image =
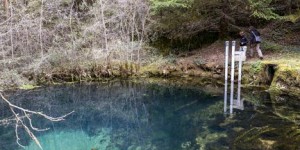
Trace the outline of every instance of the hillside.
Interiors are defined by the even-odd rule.
[[[262,48],[266,57],[264,61],[278,59],[291,59],[287,55],[292,55],[299,50],[299,33],[300,29],[299,16],[299,0],[287,2],[283,1],[266,1],[262,2],[254,0],[242,1],[233,0],[211,1],[194,1],[152,0],[148,1],[142,0],[135,1],[119,0],[112,1],[106,0],[97,1],[83,0],[13,1],[5,0],[0,10],[1,14],[0,39],[1,44],[0,59],[0,89],[7,87],[18,87],[29,84],[31,85],[60,82],[68,82],[94,80],[99,80],[106,78],[139,76],[158,75],[168,76],[170,72],[176,72],[176,76],[190,75],[189,70],[195,70],[193,74],[197,76],[205,76],[206,72],[215,68],[220,71],[220,67],[223,63],[223,44],[225,40],[238,40],[238,32],[242,30],[247,31],[250,25],[257,27],[262,34],[263,39]],[[257,59],[253,58],[246,61],[253,64]]]

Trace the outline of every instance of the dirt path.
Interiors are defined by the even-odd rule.
[[[225,49],[224,45],[225,45],[223,41],[218,41],[207,47],[205,47],[201,49],[197,49],[180,55],[181,58],[180,61],[184,61],[187,63],[191,63],[195,61],[196,60],[200,60],[203,62],[213,65],[218,66],[223,66],[224,64],[225,56]],[[264,57],[263,61],[288,60],[293,60],[297,61],[297,59],[300,60],[300,51],[299,52],[295,52],[291,51],[291,52],[287,51],[273,52],[267,50],[267,51],[262,48],[262,50]],[[254,50],[254,56],[253,58],[249,57],[249,53],[250,51],[248,46],[247,55],[247,59],[246,63],[253,63],[261,60],[258,57],[256,52]],[[239,47],[237,45],[237,51]],[[231,57],[231,54],[228,55]],[[232,51],[228,52],[231,53],[231,52]],[[300,46],[299,49],[300,50]]]

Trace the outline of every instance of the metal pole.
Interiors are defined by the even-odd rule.
[[[226,41],[225,44],[225,67],[224,65],[225,69],[225,78],[224,93],[224,113],[228,112],[227,111],[227,96],[228,80],[228,61],[229,45],[229,41]]]
[[[247,47],[245,46],[240,47],[242,48],[242,52],[240,53],[240,57],[241,59],[239,61],[239,71],[238,69],[239,74],[238,77],[238,81],[241,81],[242,77],[242,69],[243,61],[246,61],[246,55]]]
[[[238,81],[238,92],[237,105],[238,106],[240,107],[241,103],[241,83],[242,82]]]
[[[240,100],[241,96],[240,91],[241,93],[241,83],[242,69],[242,59],[244,56],[243,55],[245,54],[241,53],[240,54],[239,64],[238,73],[238,92],[237,103],[239,107],[240,103]]]
[[[231,66],[231,86],[230,101],[230,114],[234,113],[233,112],[233,106],[234,90],[234,73],[235,59],[234,61],[235,51],[236,41],[232,41],[232,51]]]

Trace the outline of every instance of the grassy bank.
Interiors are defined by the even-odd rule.
[[[202,49],[189,52],[185,52],[178,55],[171,54],[167,56],[160,56],[159,53],[152,53],[146,50],[141,52],[140,61],[120,60],[112,57],[107,60],[99,59],[86,59],[83,57],[73,57],[76,59],[66,59],[62,56],[56,57],[58,55],[52,55],[42,60],[38,60],[30,62],[25,58],[16,60],[9,63],[2,63],[4,69],[0,75],[1,80],[0,85],[1,89],[12,87],[33,87],[37,85],[62,83],[69,82],[75,82],[98,81],[117,78],[147,78],[151,77],[158,78],[175,78],[197,84],[208,84],[212,83],[220,85],[224,83],[224,64],[223,42],[219,41],[211,45]],[[265,59],[261,61],[256,58],[251,58],[246,61],[243,67],[243,75],[242,84],[246,87],[263,87],[279,94],[300,95],[300,61],[299,63],[300,52],[296,51],[289,51],[279,50],[273,51],[267,50],[265,55]],[[28,65],[18,65],[25,64],[26,61]],[[199,79],[194,81],[194,78]]]

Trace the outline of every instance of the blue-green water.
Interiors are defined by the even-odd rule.
[[[116,81],[114,82],[54,86],[27,91],[12,92],[7,95],[13,103],[28,109],[41,111],[52,116],[59,116],[68,112],[76,111],[61,122],[51,122],[36,116],[32,116],[34,126],[41,128],[51,128],[44,132],[34,132],[45,150],[176,150],[221,149],[281,149],[299,149],[300,133],[299,122],[299,100],[288,97],[277,97],[273,98],[267,93],[260,91],[244,91],[243,96],[246,100],[244,110],[234,110],[234,115],[230,116],[223,113],[223,89],[210,85],[203,87],[183,87],[144,83],[136,83],[128,81]],[[13,124],[0,126],[0,150],[14,150],[23,149],[16,144]],[[18,136],[22,137],[20,142],[24,145],[26,150],[39,150],[38,146],[28,138],[27,134],[21,129]],[[1,118],[12,116],[7,107],[1,104],[0,111]],[[275,99],[283,99],[287,102],[280,101],[275,103]]]

